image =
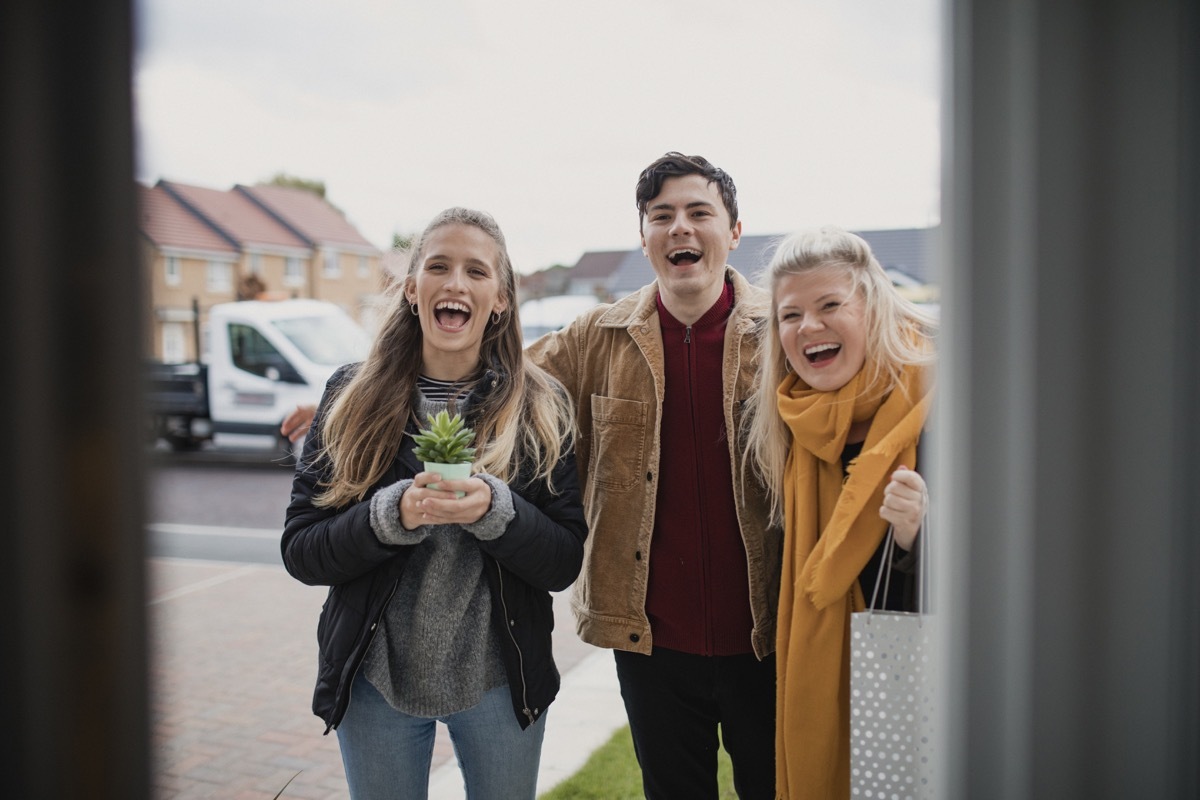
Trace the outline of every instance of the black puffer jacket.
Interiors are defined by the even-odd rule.
[[[408,435],[389,470],[361,501],[338,509],[318,508],[311,503],[329,466],[327,459],[314,464],[313,457],[321,446],[319,426],[326,405],[352,375],[353,366],[340,369],[328,382],[297,468],[281,544],[284,564],[291,575],[305,584],[330,586],[317,630],[320,654],[312,711],[327,722],[326,733],[338,726],[349,704],[351,685],[414,547],[380,543],[370,525],[370,499],[378,489],[413,476],[423,468],[413,455],[413,442]],[[479,541],[492,598],[493,620],[502,642],[502,654],[516,716],[523,729],[540,717],[557,693],[561,681],[552,657],[551,634],[554,624],[551,591],[562,591],[574,581],[580,571],[587,532],[573,450],[556,465],[552,478],[556,493],[551,493],[545,481],[531,481],[526,474],[511,482],[515,515],[503,535],[491,541]],[[477,391],[491,391],[502,377],[489,370]]]

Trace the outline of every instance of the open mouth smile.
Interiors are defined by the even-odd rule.
[[[689,266],[699,262],[703,255],[701,251],[689,248],[681,248],[667,253],[667,260],[676,266]]]
[[[466,326],[472,315],[471,310],[464,304],[457,301],[445,300],[436,304],[434,311],[434,317],[441,328],[448,330],[460,330]]]
[[[817,365],[826,363],[834,359],[839,353],[841,349],[841,345],[830,343],[822,343],[810,346],[804,349],[803,354],[810,364]]]

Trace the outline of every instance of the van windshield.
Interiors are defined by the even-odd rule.
[[[327,366],[337,366],[365,359],[371,343],[364,331],[347,318],[332,316],[315,316],[311,317],[276,320],[273,325],[298,348],[312,362]]]

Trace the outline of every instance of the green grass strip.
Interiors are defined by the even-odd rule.
[[[539,796],[539,800],[642,800],[643,796],[640,770],[635,756],[629,726],[624,726],[593,754],[580,770],[551,790]],[[737,800],[732,784],[732,770],[728,755],[721,747],[718,751],[718,795],[721,800]]]

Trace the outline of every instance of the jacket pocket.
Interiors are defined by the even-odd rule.
[[[647,403],[592,394],[591,399],[592,423],[592,443],[589,461],[589,475],[595,485],[618,491],[627,491],[637,485],[642,474]]]

